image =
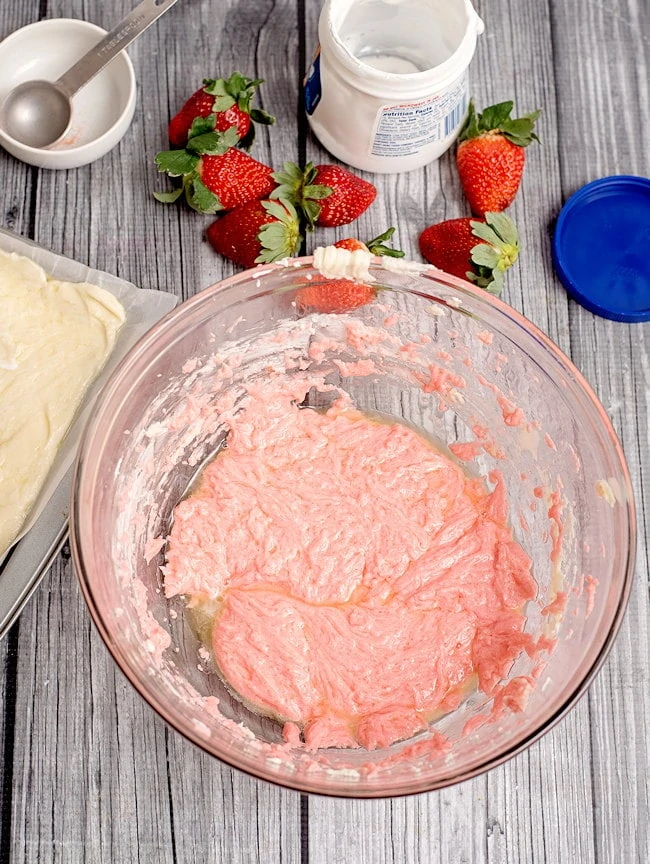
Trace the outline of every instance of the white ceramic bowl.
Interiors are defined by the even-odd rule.
[[[129,127],[135,109],[136,83],[132,62],[123,51],[74,97],[71,126],[63,140],[48,148],[36,148],[24,145],[0,130],[0,145],[15,157],[29,164],[48,169],[67,169],[85,165],[103,156],[119,142]],[[17,30],[0,43],[0,104],[14,86],[31,79],[56,80],[105,35],[106,31],[95,25],[81,20],[67,19],[46,19]]]

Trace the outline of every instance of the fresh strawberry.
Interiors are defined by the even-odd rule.
[[[359,217],[375,199],[377,191],[373,184],[336,165],[324,165],[314,166],[310,161],[303,170],[294,163],[286,162],[282,171],[275,172],[273,176],[279,186],[272,195],[290,201],[304,214],[309,231],[315,226],[334,227],[350,223]]]
[[[271,168],[257,161],[234,146],[238,141],[237,132],[233,127],[222,133],[214,130],[213,114],[207,117],[194,119],[186,148],[158,153],[155,158],[158,169],[172,177],[182,178],[181,186],[170,192],[154,192],[156,199],[164,203],[174,202],[183,194],[191,207],[199,212],[212,214],[222,210],[229,210],[248,201],[268,197],[275,187]]]
[[[333,244],[335,247],[345,249],[351,252],[358,251],[362,251],[369,252],[368,246],[357,239],[349,237],[350,238],[344,238],[337,241]]]
[[[181,109],[170,121],[168,125],[168,138],[173,148],[180,149],[185,147],[193,121],[198,117],[204,118],[214,113],[214,97],[205,90],[200,88],[186,102]]]
[[[239,138],[247,148],[254,142],[254,122],[269,125],[275,123],[275,118],[265,111],[251,107],[252,99],[258,86],[263,83],[262,79],[253,80],[245,77],[238,72],[234,72],[228,79],[203,79],[204,86],[193,94],[169,123],[168,134],[170,142],[174,148],[182,148],[186,145],[193,122],[198,116],[203,118],[215,114],[215,130],[224,131],[231,127],[235,127]]]
[[[456,157],[461,184],[473,212],[481,216],[506,209],[513,201],[521,182],[525,159],[525,148],[533,141],[538,139],[534,131],[534,125],[541,112],[538,110],[514,120],[510,116],[514,102],[508,101],[490,107],[477,115],[471,101],[467,119],[460,133]]]
[[[258,263],[268,263],[295,255],[302,241],[298,214],[291,203],[279,200],[255,200],[242,204],[224,215],[209,226],[206,232],[207,239],[216,251],[243,267],[251,267]]]
[[[198,171],[202,182],[220,201],[221,209],[229,210],[249,200],[266,198],[274,188],[269,167],[253,159],[247,154],[236,148],[230,148],[223,156],[213,155],[204,156]]]
[[[364,243],[355,238],[350,237],[339,240],[333,244],[335,247],[347,249],[349,251],[354,251],[363,250],[377,256],[383,256],[399,258],[404,257],[405,253],[401,250],[385,245],[388,240],[393,236],[396,228],[392,227],[385,232],[369,241]]]
[[[449,220],[428,227],[420,235],[419,242],[421,253],[431,264],[457,277],[469,280],[495,294],[499,294],[503,288],[504,272],[517,261],[519,250],[519,237],[515,225],[505,214],[488,212],[483,220],[477,220],[467,217]]]
[[[319,283],[310,283],[296,292],[296,304],[298,309],[303,312],[308,311],[314,312],[337,313],[348,311],[371,302],[376,295],[376,289],[369,285],[342,278]]]

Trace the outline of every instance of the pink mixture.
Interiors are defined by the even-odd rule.
[[[529,558],[513,538],[508,519],[505,490],[498,474],[489,475],[490,485],[469,475],[412,429],[399,423],[382,423],[358,412],[343,397],[326,413],[297,407],[310,386],[288,392],[272,380],[250,387],[242,409],[231,419],[227,447],[205,468],[198,488],[176,507],[164,571],[166,596],[186,595],[192,605],[218,601],[211,645],[219,671],[229,687],[256,711],[286,722],[286,740],[298,739],[298,727],[308,747],[345,746],[384,747],[424,729],[433,718],[453,708],[475,687],[492,695],[522,650],[532,650],[533,638],[524,633],[525,604],[538,593]]]

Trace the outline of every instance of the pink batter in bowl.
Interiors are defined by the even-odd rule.
[[[581,374],[546,336],[510,307],[481,290],[434,270],[384,269],[379,258],[369,268],[377,293],[373,301],[343,314],[308,314],[295,299],[300,289],[324,280],[309,258],[244,272],[200,293],[168,315],[139,342],[107,383],[83,441],[76,468],[71,517],[72,555],[91,614],[114,659],[138,691],[171,726],[207,752],[254,776],[307,792],[356,797],[400,795],[435,789],[473,777],[523,750],[558,721],[586,689],[609,651],[624,613],[634,568],[635,520],[632,491],[623,453],[607,415]],[[536,588],[526,584],[523,632],[494,633],[494,640],[519,639],[506,665],[495,666],[488,686],[466,686],[452,693],[428,722],[386,747],[376,735],[372,747],[306,745],[298,726],[258,715],[232,694],[215,669],[204,630],[209,619],[187,613],[185,599],[164,581],[174,510],[206,461],[228,442],[231,423],[239,436],[249,394],[270,383],[295,395],[296,404],[325,410],[338,399],[374,417],[401,420],[427,437],[470,478],[480,478],[488,492],[505,488],[504,506],[513,539],[530,559]],[[246,641],[238,640],[238,670],[246,666]],[[191,567],[180,584],[184,592],[193,579]],[[420,655],[431,633],[418,633]],[[483,650],[490,653],[490,634],[482,633]],[[236,618],[230,638],[238,638]]]

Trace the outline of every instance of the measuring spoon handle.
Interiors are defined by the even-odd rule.
[[[108,33],[76,63],[57,80],[56,84],[70,99],[114,58],[171,7],[178,0],[142,0],[113,30]]]

